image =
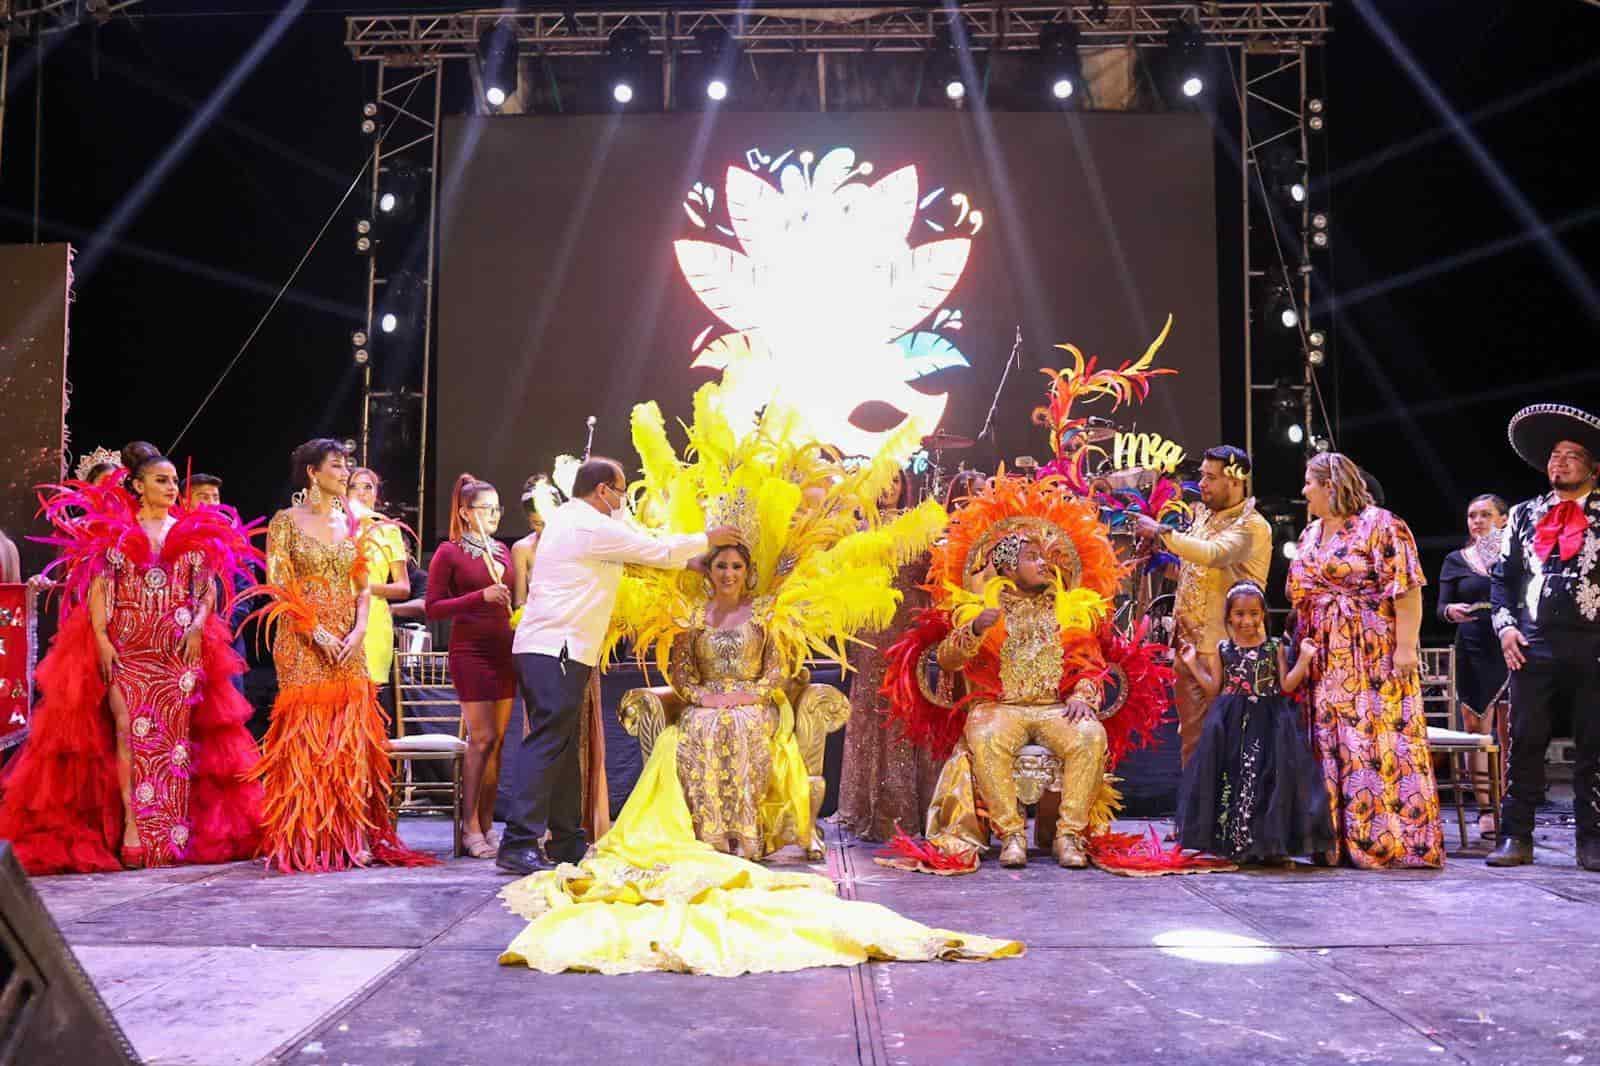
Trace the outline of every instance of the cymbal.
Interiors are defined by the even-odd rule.
[[[921,439],[921,445],[928,451],[961,450],[972,448],[977,443],[973,438],[957,435],[941,429]]]
[[[1115,426],[1088,425],[1078,430],[1072,439],[1087,444],[1098,444],[1110,442],[1116,438],[1118,431]]]

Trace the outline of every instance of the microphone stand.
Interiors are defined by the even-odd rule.
[[[977,439],[981,440],[988,436],[993,442],[994,421],[999,401],[1007,381],[1013,364],[1020,365],[1020,351],[1022,336],[1019,324],[1016,329],[1014,344],[1003,370],[1002,375],[984,422]]]
[[[591,415],[586,418],[587,432],[587,437],[585,447],[583,453],[583,461],[588,461],[592,453],[592,445],[594,432],[597,421],[595,416]]]

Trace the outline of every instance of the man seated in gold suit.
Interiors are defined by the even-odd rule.
[[[1093,803],[1101,788],[1108,736],[1097,715],[1103,696],[1099,682],[1087,675],[1077,679],[1064,703],[1058,695],[1067,668],[1057,614],[1055,573],[1038,541],[1019,531],[1003,536],[990,552],[989,565],[995,575],[1012,583],[999,593],[999,606],[985,608],[968,624],[955,626],[938,648],[938,662],[942,670],[961,671],[979,654],[985,634],[1003,618],[1006,632],[1000,650],[1000,701],[976,703],[967,715],[962,736],[970,752],[972,774],[995,834],[1003,840],[999,860],[1006,867],[1025,867],[1027,860],[1025,825],[1014,778],[1016,758],[1026,743],[1045,746],[1060,762],[1060,807],[1052,851],[1060,866],[1080,869],[1088,864],[1083,838]]]

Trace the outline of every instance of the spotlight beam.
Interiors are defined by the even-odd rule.
[[[1469,157],[1543,251],[1568,289],[1579,298],[1591,320],[1600,320],[1600,290],[1561,242],[1554,237],[1527,199],[1447,100],[1370,0],[1353,0],[1356,10],[1384,45]]]
[[[115,244],[117,240],[175,168],[189,153],[198,139],[211,125],[261,62],[305,10],[308,0],[290,0],[272,21],[159,157],[115,208],[104,224],[98,229],[74,264],[74,275],[80,283],[89,277]]]

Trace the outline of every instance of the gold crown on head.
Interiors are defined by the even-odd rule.
[[[746,489],[742,488],[707,500],[704,508],[706,527],[731,526],[737,529],[747,547],[754,549],[759,531],[759,527],[755,506]]]
[[[98,447],[80,458],[74,472],[77,480],[84,481],[88,479],[89,472],[97,466],[104,464],[109,464],[114,467],[121,465],[121,454],[102,447]]]

